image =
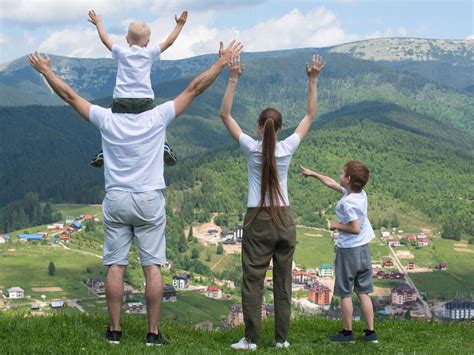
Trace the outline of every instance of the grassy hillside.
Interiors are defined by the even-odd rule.
[[[156,353],[157,348],[145,347],[146,323],[138,317],[126,316],[122,320],[123,337],[120,345],[108,344],[100,335],[106,328],[108,321],[104,316],[58,315],[50,317],[28,317],[3,315],[0,319],[0,331],[2,335],[0,346],[0,353],[18,354],[33,353],[37,354],[62,353],[107,353],[122,354],[139,353],[146,354]],[[360,342],[353,344],[331,344],[327,338],[339,331],[342,323],[335,321],[330,321],[318,318],[296,319],[292,323],[289,338],[291,345],[290,353],[301,354],[339,354],[343,353],[368,354],[384,353],[399,354],[468,354],[474,352],[474,345],[471,340],[474,336],[474,328],[468,324],[453,324],[406,321],[384,321],[377,324],[380,344],[364,344]],[[182,353],[205,354],[236,354],[229,348],[230,344],[239,340],[244,335],[241,327],[225,331],[211,332],[199,331],[189,327],[182,326],[174,322],[164,321],[161,328],[172,343],[159,349],[160,353],[171,354]],[[262,337],[257,353],[273,353],[272,343],[273,339],[273,321],[266,321],[263,326]],[[363,324],[357,321],[353,327],[358,338],[362,332]],[[34,334],[34,340],[25,341],[25,334]]]

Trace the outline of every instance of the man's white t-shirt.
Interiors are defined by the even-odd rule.
[[[116,79],[116,83],[113,94],[113,98],[149,98],[154,99],[154,93],[151,86],[150,74],[152,65],[154,61],[160,58],[160,46],[154,46],[149,48],[133,45],[129,47],[124,47],[114,44],[112,47],[112,57],[118,61],[118,66]]]
[[[163,161],[166,127],[175,117],[175,107],[173,101],[169,101],[141,114],[113,113],[108,109],[92,104],[89,115],[89,119],[101,132],[104,161],[105,190],[120,190],[134,192],[142,192],[161,189],[166,187],[163,175]]]
[[[262,142],[254,139],[243,132],[239,138],[239,143],[241,149],[247,157],[248,175],[248,207],[258,207],[260,202],[262,165]],[[289,206],[287,187],[287,177],[289,165],[291,161],[292,156],[300,143],[300,137],[295,133],[282,141],[277,142],[275,148],[275,156],[276,164],[279,176],[280,189],[284,201],[280,201],[280,206]],[[267,192],[265,205],[270,206],[268,193]]]
[[[358,219],[360,224],[360,234],[352,234],[341,231],[339,231],[339,235],[337,241],[337,247],[344,248],[351,248],[367,244],[374,238],[374,233],[370,221],[368,220],[367,213],[368,201],[366,192],[363,190],[358,193],[352,193],[348,194],[348,192],[344,187],[342,191],[343,196],[337,204],[336,207],[336,214],[339,219],[339,223],[346,224]]]

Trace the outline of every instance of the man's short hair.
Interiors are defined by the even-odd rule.
[[[149,39],[151,34],[151,30],[147,24],[141,21],[137,22],[133,22],[129,24],[127,37],[130,44],[135,45],[144,46]]]

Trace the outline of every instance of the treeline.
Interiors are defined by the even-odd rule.
[[[50,203],[41,203],[37,193],[27,193],[22,199],[9,204],[0,211],[0,230],[4,233],[32,226],[42,225],[61,220],[62,216],[60,212],[56,213],[53,213]]]

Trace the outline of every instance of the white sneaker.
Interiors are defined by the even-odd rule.
[[[280,342],[274,341],[274,345],[275,349],[280,349],[289,348],[290,346],[289,342],[288,341]]]
[[[239,350],[252,350],[252,351],[257,349],[257,345],[252,343],[247,342],[247,341],[244,336],[238,343],[236,343],[232,344],[231,347],[232,349]]]

